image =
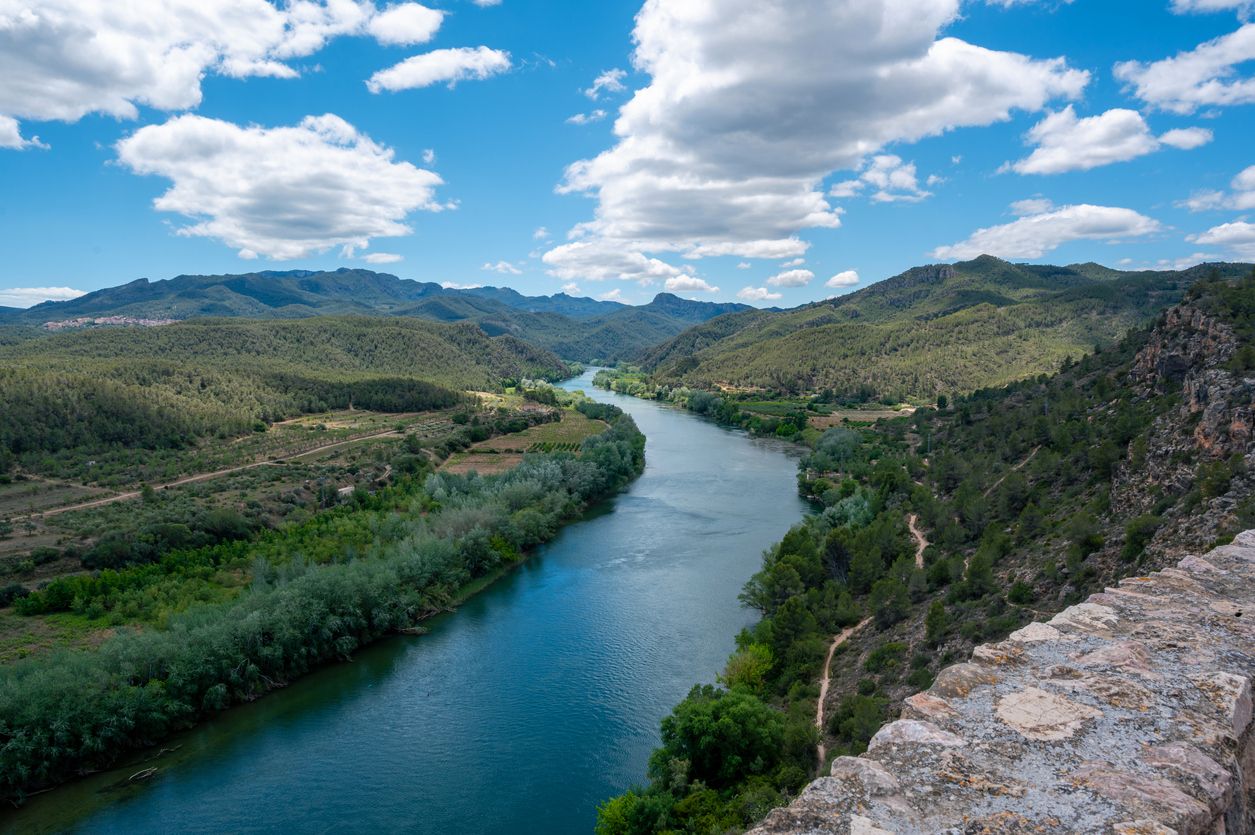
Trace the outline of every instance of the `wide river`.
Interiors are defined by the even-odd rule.
[[[589,833],[600,802],[643,781],[649,754],[658,742],[659,722],[696,682],[712,682],[753,614],[738,605],[737,594],[759,565],[762,552],[802,516],[806,508],[795,492],[797,452],[787,445],[723,429],[675,408],[592,389],[590,372],[565,384],[629,411],[648,438],[647,469],[627,490],[568,527],[529,561],[451,614],[432,621],[428,636],[386,640],[250,705],[237,708],[169,743],[178,749],[146,764],[160,767],[148,782],[120,786],[140,765],[92,777],[35,798],[19,812],[0,816],[0,829],[24,832],[156,833],[160,832],[419,833]]]

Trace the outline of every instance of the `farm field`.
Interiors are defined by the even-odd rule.
[[[605,430],[606,426],[603,422],[590,419],[571,409],[563,409],[561,421],[534,426],[521,433],[496,437],[476,444],[466,451],[454,454],[441,466],[441,471],[461,474],[474,471],[484,475],[505,472],[520,463],[525,453],[576,452],[584,439]]]

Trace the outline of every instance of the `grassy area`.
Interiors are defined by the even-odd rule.
[[[590,419],[571,409],[563,409],[561,422],[542,424],[516,434],[496,437],[476,444],[466,451],[453,455],[440,469],[445,472],[460,473],[475,471],[481,474],[492,474],[506,471],[519,463],[525,453],[576,452],[584,439],[604,431],[606,427],[603,422]]]

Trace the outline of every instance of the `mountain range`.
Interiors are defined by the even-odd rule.
[[[1204,264],[1182,271],[1120,271],[1090,263],[1063,267],[1009,263],[988,255],[966,262],[918,267],[848,295],[787,310],[748,310],[717,317],[688,330],[646,352],[639,361],[658,383],[706,388],[759,388],[788,394],[832,389],[838,393],[869,392],[899,400],[930,402],[938,393],[971,391],[1057,370],[1065,359],[1089,353],[1097,345],[1114,341],[1177,301],[1195,280],[1213,274],[1230,279],[1251,273],[1251,264]]]
[[[33,324],[115,316],[154,320],[214,317],[284,319],[334,315],[385,315],[448,322],[473,322],[491,336],[512,335],[571,360],[612,362],[633,357],[650,347],[715,316],[748,309],[745,305],[690,301],[663,292],[647,305],[637,306],[566,295],[528,297],[508,288],[487,287],[456,289],[366,270],[344,268],[333,271],[268,271],[239,275],[183,275],[159,282],[140,279],[121,286],[99,290],[68,301],[46,302],[25,310],[0,308],[0,323]]]

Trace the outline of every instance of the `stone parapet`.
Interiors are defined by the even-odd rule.
[[[881,728],[863,756],[837,758],[829,776],[814,780],[791,805],[774,811],[752,832],[762,835],[825,833],[872,835],[927,833],[1109,833],[1116,835],[1255,834],[1255,732],[1252,725],[1252,678],[1255,674],[1255,530],[1227,545],[1146,577],[1129,578],[1044,622],[1029,624],[1000,643],[977,647],[970,662],[943,669],[930,689],[907,699],[901,718]]]

